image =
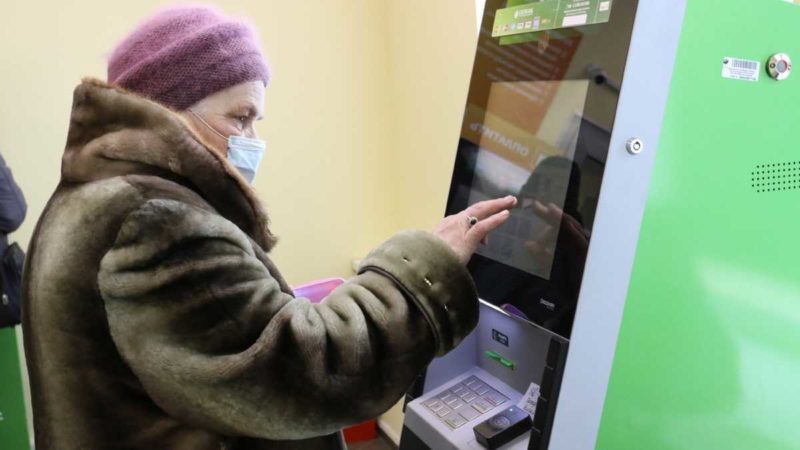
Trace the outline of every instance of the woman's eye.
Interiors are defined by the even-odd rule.
[[[249,115],[232,115],[230,117],[234,124],[238,129],[242,129],[246,127],[250,119]]]

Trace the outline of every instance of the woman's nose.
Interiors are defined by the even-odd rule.
[[[245,137],[250,138],[256,139],[258,138],[258,134],[253,126],[250,126],[245,129],[243,133]]]

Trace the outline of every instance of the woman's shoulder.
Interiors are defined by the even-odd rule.
[[[192,189],[178,181],[154,175],[125,175],[97,180],[91,182],[75,184],[62,182],[57,189],[51,201],[51,206],[63,205],[74,211],[79,210],[98,213],[105,211],[106,215],[116,210],[121,211],[129,211],[134,210],[149,201],[161,199],[174,201],[203,209],[213,210],[209,203],[200,195]]]
[[[62,182],[56,189],[40,219],[35,238],[52,237],[56,235],[69,235],[71,240],[101,240],[111,238],[125,219],[152,201],[165,200],[174,205],[180,205],[216,214],[215,210],[197,193],[182,184],[159,176],[143,175],[127,175],[80,183]]]

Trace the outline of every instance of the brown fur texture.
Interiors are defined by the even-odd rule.
[[[34,412],[37,449],[340,449],[339,428],[380,414],[398,400],[415,377],[435,355],[450,351],[477,323],[477,295],[467,271],[444,243],[425,232],[402,232],[369,254],[358,274],[318,304],[294,297],[267,254],[274,243],[265,210],[251,189],[222,156],[210,150],[175,113],[148,100],[91,79],[76,87],[61,182],[36,226],[25,271],[23,324]]]
[[[95,79],[86,79],[74,92],[72,115],[62,167],[62,179],[66,181],[85,182],[133,172],[153,174],[168,173],[176,175],[188,181],[217,208],[222,208],[221,213],[232,215],[237,225],[258,237],[257,242],[267,250],[271,249],[276,240],[268,228],[268,217],[256,194],[235,168],[191,131],[182,116],[161,105]]]

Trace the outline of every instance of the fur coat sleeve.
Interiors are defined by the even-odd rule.
[[[270,439],[297,439],[334,432],[342,427],[380,414],[394,404],[431,359],[452,349],[476,325],[478,313],[477,296],[470,276],[445,243],[425,232],[401,232],[371,253],[364,261],[359,274],[330,294],[322,303],[314,304],[283,290],[276,274],[271,274],[264,253],[239,227],[217,214],[177,200],[151,198],[125,217],[112,248],[102,258],[97,282],[104,301],[112,340],[151,398],[168,413],[190,424],[226,435],[239,435]]]

